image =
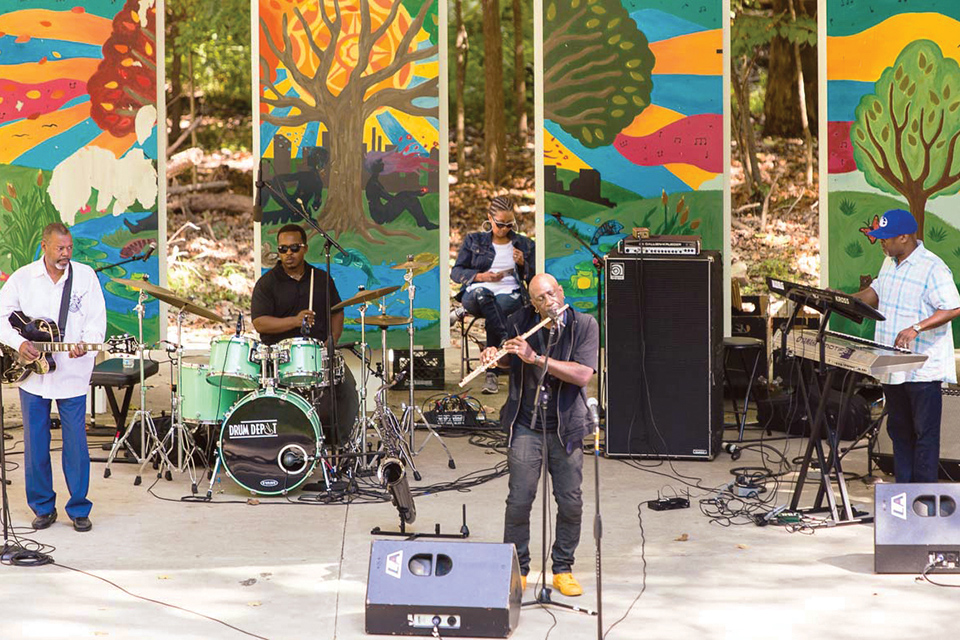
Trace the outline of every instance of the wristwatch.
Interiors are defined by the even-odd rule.
[[[922,332],[922,328],[920,324],[921,323],[917,323],[913,325],[912,324],[912,329],[919,334],[920,333]]]

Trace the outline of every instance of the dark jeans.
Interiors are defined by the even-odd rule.
[[[509,491],[506,503],[504,533],[504,542],[515,544],[522,576],[528,574],[530,565],[530,512],[537,493],[540,478],[542,441],[543,434],[515,424],[512,444],[508,452]],[[552,480],[553,494],[557,504],[557,515],[555,539],[551,554],[553,574],[570,572],[574,561],[574,554],[580,539],[582,508],[582,495],[581,491],[583,456],[582,449],[578,447],[571,454],[567,453],[557,434],[547,433],[548,453],[548,470]]]
[[[486,346],[500,347],[506,336],[506,317],[522,307],[522,301],[519,290],[508,294],[495,295],[485,287],[479,287],[464,294],[461,300],[463,307],[472,315],[485,318]]]
[[[895,479],[899,483],[929,483],[938,481],[942,405],[941,382],[909,382],[896,385],[883,385],[887,411],[887,428],[893,447]]]

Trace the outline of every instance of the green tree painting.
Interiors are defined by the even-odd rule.
[[[923,238],[925,206],[928,200],[940,196],[956,194],[960,189],[960,160],[956,155],[960,132],[960,65],[954,60],[944,57],[939,46],[930,40],[918,40],[905,47],[892,66],[884,70],[875,86],[875,92],[864,96],[855,110],[855,122],[851,129],[855,162],[869,184],[891,194],[902,195],[919,224],[919,236]]]
[[[544,68],[545,118],[554,122],[590,149],[610,145],[617,134],[648,106],[653,85],[651,77],[655,59],[647,40],[627,11],[618,0],[547,0],[544,9]]]

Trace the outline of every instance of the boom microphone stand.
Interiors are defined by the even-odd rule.
[[[259,171],[255,185],[257,189],[265,188],[282,204],[302,217],[325,241],[324,251],[327,276],[325,285],[326,305],[326,322],[327,378],[330,382],[329,386],[332,427],[332,434],[335,447],[339,447],[338,409],[334,378],[334,342],[332,322],[331,285],[332,280],[331,265],[331,248],[334,247],[346,257],[348,252],[325,231],[319,225],[306,211],[301,200],[297,199],[299,208],[293,206],[284,192],[275,188],[271,183],[260,179]],[[262,208],[259,204],[254,209],[254,220],[262,223]]]
[[[604,265],[603,258],[569,226],[563,220],[559,212],[550,213],[565,231],[588,251],[592,254],[593,258],[592,262],[597,274],[597,298],[598,344],[605,348],[603,340],[604,335],[603,326],[603,313],[602,308],[604,279],[603,274]],[[599,403],[598,415],[604,415],[603,397],[605,397],[604,390],[604,382],[605,378],[602,366],[598,366],[598,399]]]

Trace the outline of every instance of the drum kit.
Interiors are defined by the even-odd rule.
[[[338,449],[325,432],[321,422],[320,399],[348,380],[346,363],[338,350],[329,355],[324,343],[308,337],[290,338],[271,345],[244,334],[241,314],[235,333],[216,336],[211,343],[208,363],[184,363],[182,328],[186,312],[226,324],[225,318],[147,281],[111,278],[117,282],[140,291],[136,309],[140,328],[138,353],[141,376],[141,405],[122,435],[115,437],[103,476],[110,477],[110,466],[135,427],[139,424],[143,454],[135,483],[139,486],[144,467],[150,460],[169,481],[173,469],[190,474],[192,494],[199,490],[195,462],[199,435],[205,435],[209,454],[215,445],[216,462],[209,472],[208,500],[221,467],[236,484],[256,495],[283,495],[305,483],[319,466],[327,490],[337,478],[362,471],[361,467],[389,457],[396,462],[398,440],[409,440],[409,446],[402,446],[401,464],[410,467],[416,479],[421,479],[412,461],[413,435],[413,380],[410,376],[410,406],[404,405],[404,420],[397,420],[385,402],[378,402],[373,417],[367,414],[367,383],[371,374],[387,381],[387,328],[408,325],[413,346],[413,270],[425,265],[409,261],[393,268],[406,270],[405,278],[411,290],[409,317],[387,316],[382,299],[401,288],[396,286],[365,290],[331,308],[335,312],[359,304],[361,373],[360,388],[346,391],[359,396],[360,411]],[[177,342],[166,342],[171,364],[171,427],[164,435],[159,434],[150,411],[145,409],[143,322],[143,304],[148,294],[177,310]],[[366,327],[381,329],[382,358],[377,370],[372,369]],[[380,300],[379,315],[366,315],[371,302]],[[424,424],[446,449],[446,445],[424,420]],[[383,434],[386,424],[397,433]]]

